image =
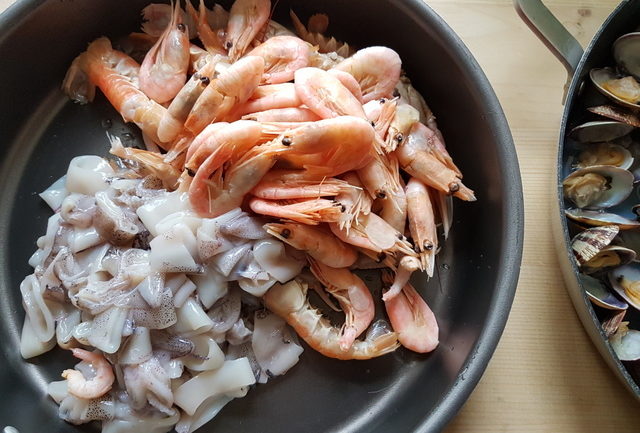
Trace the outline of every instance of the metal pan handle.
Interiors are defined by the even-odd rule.
[[[568,89],[578,64],[583,55],[583,49],[579,42],[578,42],[540,0],[513,0],[515,8],[521,18],[527,25],[559,60],[567,68],[568,78],[564,90],[563,103],[566,97]]]

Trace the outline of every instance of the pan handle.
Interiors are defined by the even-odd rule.
[[[583,49],[579,42],[578,42],[540,0],[513,0],[515,8],[521,18],[527,25],[559,60],[564,65],[567,70],[568,76],[564,90],[563,103],[565,101],[568,89],[579,62],[583,55]]]

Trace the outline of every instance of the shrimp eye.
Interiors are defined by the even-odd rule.
[[[180,23],[177,25],[177,29],[182,32],[185,32],[186,28],[186,26],[182,23]]]
[[[190,177],[194,177],[196,174],[192,169],[188,168],[187,169],[187,173]]]
[[[424,244],[424,250],[429,251],[433,250],[434,247],[432,243],[426,241]]]
[[[282,229],[281,235],[283,238],[288,239],[290,237],[291,233],[292,232],[288,229],[284,229],[283,231]]]
[[[227,41],[225,44],[225,48],[228,50],[232,48],[233,44],[231,41]]]
[[[292,141],[290,137],[284,137],[282,140],[282,144],[285,146],[290,146],[292,143]]]
[[[386,101],[386,98],[381,98],[379,101],[380,104],[382,104],[386,103],[387,99]]]
[[[401,143],[403,141],[404,137],[402,133],[400,133],[396,135],[395,140],[399,143]]]
[[[375,127],[375,123],[376,122],[372,121],[370,123],[372,127]]]
[[[378,255],[377,259],[378,257],[378,262],[382,262],[386,257],[386,253],[382,252]]]
[[[346,210],[346,207],[343,205],[342,206],[341,204],[340,209],[343,214]]]
[[[450,193],[454,193],[458,191],[459,191],[460,187],[458,183],[454,182],[453,182],[449,184],[449,191]]]
[[[380,191],[376,192],[376,197],[380,199],[385,199],[386,197],[386,193],[383,191]]]
[[[199,78],[203,86],[207,86],[210,82],[210,81],[209,77],[203,76]]]
[[[398,89],[394,89],[393,96],[395,97],[399,97],[400,95],[400,91],[399,93]]]

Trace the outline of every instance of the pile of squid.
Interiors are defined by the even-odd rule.
[[[63,202],[31,262],[37,271],[25,280],[23,295],[27,316],[23,356],[36,356],[57,343],[84,360],[50,391],[67,420],[85,422],[88,412],[105,420],[104,431],[125,431],[111,425],[133,415],[159,422],[157,429],[147,426],[145,431],[165,431],[178,421],[178,432],[192,431],[212,416],[231,398],[243,395],[250,384],[284,372],[296,362],[300,351],[285,322],[313,349],[335,359],[368,359],[389,353],[401,346],[423,354],[438,346],[438,326],[432,311],[408,280],[415,270],[433,277],[440,232],[446,240],[452,221],[452,196],[474,202],[474,192],[462,183],[462,174],[449,155],[430,108],[403,73],[398,53],[381,45],[357,50],[325,34],[329,23],[326,14],[311,15],[306,25],[291,11],[294,32],[272,20],[270,0],[237,0],[228,11],[220,6],[151,4],[143,10],[143,33],[133,33],[120,40],[96,39],[72,62],[62,88],[76,103],[92,102],[98,88],[126,122],[134,122],[142,132],[146,149],[124,147],[116,137],[109,137],[116,163],[93,163],[111,169],[106,175],[95,167],[83,169],[86,176],[98,179],[106,190],[86,191],[74,203],[73,217],[84,221],[80,227],[65,219]],[[383,300],[388,320],[376,320],[375,301],[369,288],[353,270],[382,268]],[[77,316],[72,324],[64,325],[68,315],[53,313],[43,334],[38,316],[50,293]],[[242,363],[245,379],[219,385],[218,372],[230,362]],[[189,365],[209,364],[220,343],[229,349],[205,380]],[[344,314],[344,323],[333,323],[307,297],[312,288],[327,307]],[[228,314],[232,304],[235,312],[220,329],[212,315]],[[264,351],[255,334],[268,335],[273,346]],[[215,393],[190,402],[181,400],[206,391]],[[77,400],[92,404],[91,409],[79,410]],[[278,331],[264,334],[262,324]],[[66,178],[66,192],[71,178],[72,166]],[[78,347],[91,346],[98,350],[89,352]],[[61,283],[48,284],[45,275]],[[104,255],[95,249],[104,242]],[[122,367],[121,356],[132,362]]]

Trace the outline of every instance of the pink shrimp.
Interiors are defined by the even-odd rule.
[[[372,205],[372,199],[366,191],[361,182],[358,176],[355,172],[349,172],[342,176],[343,180],[347,182],[352,188],[343,191],[334,198],[345,207],[345,211],[339,223],[339,227],[349,233],[349,229],[358,219],[361,214],[365,215],[370,213]]]
[[[411,178],[406,187],[406,192],[408,207],[409,229],[420,258],[422,267],[432,278],[435,264],[435,256],[438,250],[438,240],[433,207],[428,189],[424,184],[415,178]]]
[[[314,198],[334,196],[350,191],[355,187],[341,179],[312,176],[303,171],[271,170],[252,191],[252,195],[263,199],[276,200],[298,199],[305,198]]]
[[[69,393],[77,397],[87,399],[91,399],[100,397],[108,392],[111,388],[115,379],[111,365],[100,353],[87,351],[79,348],[75,348],[71,350],[75,357],[84,361],[91,363],[96,373],[92,379],[87,380],[80,371],[73,369],[67,369],[62,372],[62,377],[66,379]]]
[[[344,87],[348,89],[358,101],[362,104],[363,100],[362,92],[359,84],[352,75],[346,72],[335,69],[331,69],[326,72],[336,77],[341,83],[342,83]]]
[[[241,110],[242,114],[256,112],[260,112],[273,109],[286,108],[296,108],[303,104],[297,93],[293,83],[281,83],[283,84],[263,85],[257,87],[251,97],[251,99],[241,106]]]
[[[439,328],[434,314],[424,300],[412,285],[408,283],[406,283],[399,294],[385,302],[385,309],[393,327],[394,331],[398,333],[398,339],[402,345],[408,349],[418,353],[427,353],[433,351],[439,344],[438,338]],[[383,281],[388,284],[394,279],[389,272],[383,273]]]
[[[364,110],[368,120],[374,123],[374,128],[379,137],[384,138],[387,134],[389,128],[395,116],[396,112],[397,100],[396,98],[392,99],[381,98],[381,99],[370,101],[363,105]]]
[[[274,223],[266,224],[264,227],[268,233],[299,250],[304,251],[316,260],[328,266],[335,268],[345,268],[351,266],[356,260],[358,256],[357,252],[352,248],[338,239],[328,231],[320,228],[293,222],[289,222],[280,224]]]
[[[136,82],[139,72],[139,66],[133,59],[121,52],[113,49],[110,42],[107,38],[102,37],[92,42],[86,51],[78,56],[71,65],[63,84],[63,89],[74,99],[84,104],[93,98],[94,86],[98,86],[112,105],[122,116],[124,121],[134,123],[157,144],[166,144],[157,137],[158,128],[166,110],[163,106],[152,100],[137,88]]]
[[[375,311],[372,295],[365,283],[358,277],[347,269],[330,267],[318,261],[310,259],[310,267],[312,272],[325,287],[328,292],[336,298],[345,314],[345,322],[341,331],[340,346],[341,350],[348,350],[359,335],[363,333],[372,322]]]
[[[414,272],[420,269],[421,264],[420,260],[412,256],[404,256],[398,263],[395,279],[394,280],[388,291],[385,292],[382,297],[383,301],[389,301],[398,295],[402,290],[404,286],[408,283],[411,276]]]
[[[247,100],[257,87],[264,68],[264,61],[261,57],[251,56],[239,60],[223,72],[207,86],[195,103],[185,122],[185,128],[194,134],[198,134],[206,125],[221,119],[232,110],[235,106],[243,103]]]
[[[178,179],[180,178],[181,172],[165,161],[162,154],[146,150],[134,148],[124,147],[118,137],[113,136],[109,136],[111,143],[110,153],[123,159],[136,162],[138,164],[137,171],[142,175],[151,175],[161,180],[166,189],[175,189],[178,183]]]
[[[269,39],[249,52],[247,56],[261,56],[265,61],[265,70],[261,81],[268,84],[273,84],[284,83],[293,80],[295,71],[308,66],[312,48],[309,44],[294,36],[276,36]]]
[[[189,161],[200,147],[220,130],[227,126],[230,123],[226,122],[215,122],[215,123],[207,125],[208,126],[195,137],[193,137],[185,143],[181,142],[180,143],[187,151],[185,157],[185,162]]]
[[[409,133],[414,124],[419,123],[420,116],[418,111],[410,105],[402,101],[400,101],[396,108],[393,118],[389,125],[387,132],[385,152],[393,152]]]
[[[174,9],[171,4],[167,4],[151,3],[142,9],[143,22],[141,28],[144,33],[154,38],[160,38],[166,29],[170,24],[173,17]],[[180,8],[180,12],[183,21],[187,26],[189,30],[189,39],[196,37],[194,23],[188,15]]]
[[[279,108],[256,112],[244,115],[241,119],[254,120],[260,122],[311,122],[320,120],[320,117],[310,110],[305,108],[298,108],[292,107],[290,108]]]
[[[397,334],[393,332],[375,333],[366,336],[364,340],[354,340],[348,349],[342,349],[347,341],[345,337],[345,329],[335,327],[317,310],[311,306],[307,298],[308,285],[297,280],[293,280],[285,284],[275,284],[263,297],[265,306],[292,326],[300,337],[315,350],[324,355],[332,358],[344,360],[358,359],[363,360],[381,356],[394,351],[398,348]],[[368,303],[358,301],[358,306]],[[353,288],[354,293],[359,288]]]
[[[327,72],[317,68],[303,68],[295,71],[295,89],[301,101],[310,109],[324,119],[346,115],[354,116],[366,119],[361,102],[342,84],[340,80],[333,75]]]
[[[362,91],[364,104],[374,99],[378,99],[391,96],[400,78],[401,62],[399,55],[393,50],[387,47],[375,46],[360,50],[350,57],[338,64],[335,68],[336,69],[350,73],[359,83]]]
[[[266,200],[254,197],[249,200],[249,205],[252,211],[261,215],[266,215],[283,219],[286,219],[308,225],[316,225],[322,222],[338,222],[343,211],[343,206],[335,201],[321,198],[312,199]]]
[[[451,194],[461,199],[468,201],[476,201],[473,191],[462,184],[459,174],[442,163],[440,159],[427,147],[420,132],[421,124],[417,122],[412,129],[409,135],[396,152],[402,168],[411,175],[437,190]]]
[[[271,4],[270,0],[236,0],[230,10],[225,47],[229,52],[229,56],[232,62],[234,62],[243,55],[253,40],[268,22],[270,15]]]
[[[206,8],[203,0],[200,0],[198,12],[197,12],[189,0],[186,4],[187,11],[194,22],[197,30],[198,37],[204,46],[207,52],[211,54],[227,55],[223,42],[223,36],[224,32],[221,27],[212,27],[208,19],[211,12]],[[219,5],[216,4],[220,9]]]
[[[146,55],[140,69],[139,80],[140,89],[148,96],[159,103],[163,103],[172,100],[184,85],[186,80],[189,63],[189,40],[187,28],[182,21],[182,13],[177,1],[171,17],[171,22],[155,44]]]

